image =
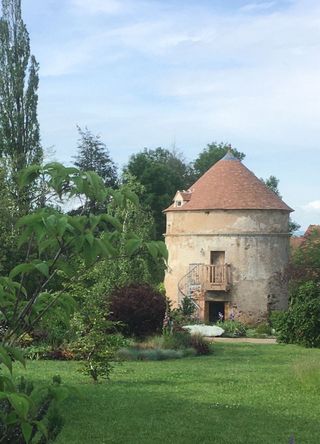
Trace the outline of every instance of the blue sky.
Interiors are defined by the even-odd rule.
[[[119,167],[127,162],[129,155],[146,147],[176,147],[191,161],[210,141],[228,142],[246,154],[245,164],[259,177],[277,176],[280,180],[280,190],[285,201],[296,210],[292,217],[305,228],[311,223],[320,223],[320,2],[316,0],[245,1],[237,0],[22,0],[23,15],[30,34],[32,51],[40,63],[39,117],[44,148],[54,147],[56,160],[70,162],[75,152],[77,137],[76,125],[85,126],[102,137]]]

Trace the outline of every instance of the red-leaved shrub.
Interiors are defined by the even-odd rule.
[[[166,307],[165,297],[160,293],[147,284],[130,284],[130,285],[116,289],[111,296],[110,312],[110,318],[114,321],[121,321],[124,325],[124,333],[129,336],[144,337],[155,333],[161,330]]]

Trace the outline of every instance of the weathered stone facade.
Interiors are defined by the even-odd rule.
[[[287,305],[287,292],[281,278],[288,262],[289,252],[289,239],[288,230],[289,212],[287,208],[263,209],[248,208],[232,209],[207,208],[195,210],[188,210],[188,204],[182,206],[176,211],[176,206],[169,208],[166,212],[167,218],[166,243],[169,253],[168,268],[165,279],[166,292],[175,307],[180,304],[181,298],[187,294],[192,296],[197,302],[200,308],[200,317],[207,321],[214,321],[217,316],[217,311],[221,312],[226,319],[233,316],[247,323],[257,323],[266,320],[270,310],[285,309]],[[220,272],[226,263],[228,278]],[[229,279],[227,287],[221,284],[224,279]],[[212,285],[206,286],[204,279],[209,279]],[[214,262],[220,255],[220,262],[214,266]],[[211,277],[213,272],[217,274],[219,270],[218,278]],[[206,269],[206,278],[201,272]],[[199,264],[208,264],[206,268]]]

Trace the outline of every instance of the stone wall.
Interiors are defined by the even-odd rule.
[[[178,305],[178,281],[189,271],[189,264],[198,263],[210,264],[210,251],[225,251],[225,262],[231,264],[232,283],[231,290],[224,294],[206,293],[207,300],[219,300],[224,299],[228,304],[228,310],[247,323],[254,323],[266,319],[269,309],[284,309],[287,305],[286,287],[282,285],[281,276],[288,262],[289,248],[288,225],[288,212],[273,210],[218,210],[207,212],[188,212],[179,210],[167,213],[167,225],[166,242],[169,252],[168,270],[165,279],[165,285],[168,296],[174,304]]]

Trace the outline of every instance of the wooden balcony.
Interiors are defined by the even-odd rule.
[[[186,296],[194,298],[198,297],[200,293],[213,291],[228,292],[231,287],[231,269],[230,264],[216,265],[209,265],[198,263],[189,265],[190,269],[180,280],[178,284],[179,294],[181,299]],[[208,293],[206,297],[210,296]]]
[[[229,290],[231,286],[231,270],[229,264],[224,264],[222,265],[202,265],[202,274],[201,278],[202,282],[202,286],[205,291],[223,291],[225,292]]]

